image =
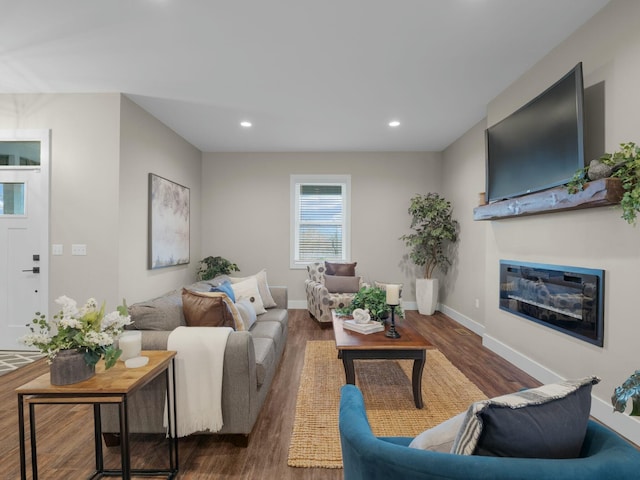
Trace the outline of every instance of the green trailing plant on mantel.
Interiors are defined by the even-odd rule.
[[[409,257],[416,265],[425,267],[424,278],[430,279],[436,267],[440,268],[444,273],[452,263],[447,253],[446,245],[457,241],[458,222],[452,218],[452,207],[451,203],[436,193],[429,193],[425,195],[419,194],[411,198],[408,212],[412,217],[410,228],[415,232],[400,237],[410,249]]]
[[[386,291],[379,287],[375,287],[365,286],[355,293],[351,303],[347,306],[342,308],[336,309],[336,313],[340,315],[351,315],[354,310],[358,308],[363,309],[368,309],[372,320],[381,321],[388,316],[391,310],[390,306],[386,302]],[[396,315],[402,318],[404,314],[400,305],[397,305],[394,311]]]
[[[629,415],[634,416],[640,416],[640,370],[636,370],[621,386],[616,387],[612,396],[611,401],[615,411],[623,413],[627,406],[627,401],[632,400],[632,409]]]
[[[208,280],[220,275],[227,275],[233,272],[240,271],[237,265],[222,257],[218,256],[209,256],[200,261],[199,269],[197,273],[198,280]]]
[[[640,147],[632,142],[620,144],[620,149],[612,153],[607,153],[598,159],[602,164],[611,168],[612,172],[611,177],[620,179],[623,190],[623,196],[620,203],[623,212],[622,218],[630,224],[635,226],[637,214],[640,212]],[[577,170],[570,182],[567,185],[568,192],[573,194],[583,190],[584,186],[589,180],[588,174],[590,166]]]

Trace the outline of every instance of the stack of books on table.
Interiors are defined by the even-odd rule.
[[[382,323],[375,321],[370,321],[366,323],[362,324],[358,323],[352,319],[348,319],[343,322],[343,328],[364,334],[368,334],[377,332],[384,331],[384,326]]]

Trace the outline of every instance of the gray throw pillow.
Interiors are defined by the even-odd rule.
[[[599,382],[599,378],[592,376],[576,380],[570,380],[546,385],[475,403],[470,406],[452,448],[452,452],[457,454],[530,458],[578,458],[586,432],[590,410],[592,385]]]
[[[330,293],[354,293],[358,292],[360,285],[360,277],[329,275],[325,274],[325,286]]]

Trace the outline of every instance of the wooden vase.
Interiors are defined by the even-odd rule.
[[[67,385],[80,382],[92,377],[95,373],[95,365],[89,365],[85,362],[84,353],[73,350],[61,350],[52,361],[50,365],[50,381],[52,385]]]

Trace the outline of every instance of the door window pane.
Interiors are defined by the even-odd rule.
[[[7,166],[18,167],[22,166],[26,167],[39,166],[41,163],[40,154],[41,150],[39,141],[0,141],[0,166]]]
[[[0,215],[4,216],[11,215],[25,215],[25,192],[24,183],[0,183]]]

